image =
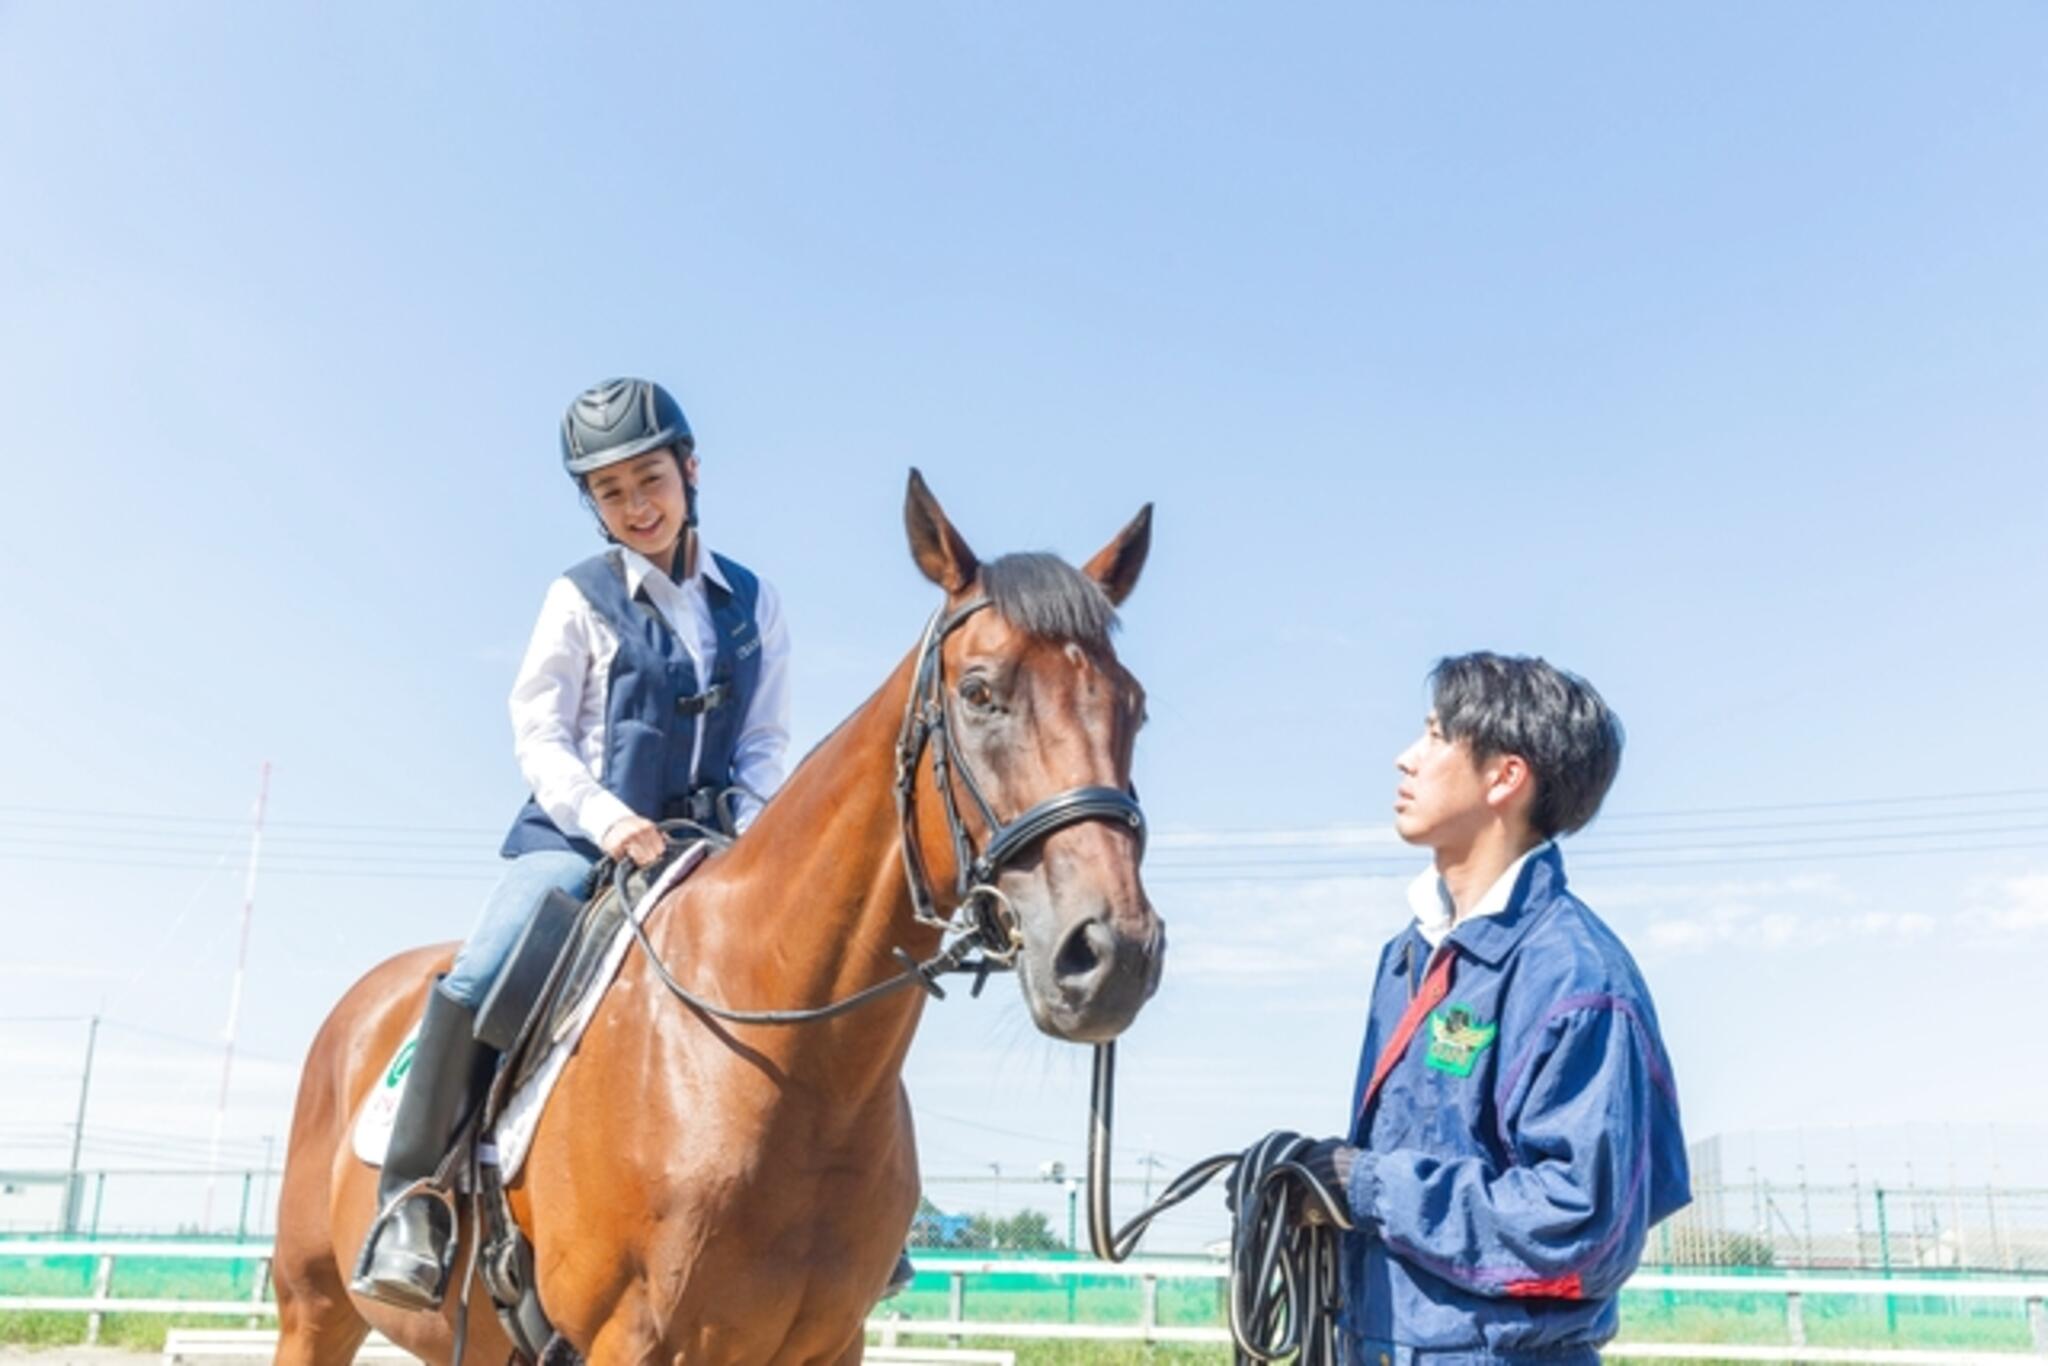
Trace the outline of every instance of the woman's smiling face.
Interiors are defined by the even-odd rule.
[[[685,528],[687,512],[685,478],[694,479],[697,461],[693,454],[679,461],[672,448],[664,447],[592,472],[586,479],[586,488],[602,523],[615,539],[666,570]]]

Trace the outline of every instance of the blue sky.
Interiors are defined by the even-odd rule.
[[[1153,699],[1137,777],[1161,833],[1154,893],[1175,934],[1166,989],[1128,1041],[1126,1131],[1177,1158],[1340,1122],[1372,948],[1399,923],[1403,856],[1383,834],[1392,758],[1418,721],[1430,661],[1475,646],[1540,652],[1593,678],[1628,721],[1631,747],[1606,817],[1574,850],[1576,883],[1638,949],[1659,997],[1694,1132],[1919,1119],[2048,1123],[2048,1102],[1989,1041],[2030,1028],[2048,936],[2048,744],[2033,721],[2045,665],[2048,390],[2048,14],[2021,2],[1950,8],[1865,2],[1800,6],[704,6],[583,9],[0,6],[0,395],[9,496],[0,507],[9,952],[0,972],[11,1015],[108,1014],[188,1041],[110,1030],[104,1122],[204,1138],[235,951],[239,868],[208,874],[274,761],[272,864],[260,884],[230,1134],[282,1133],[296,1059],[331,999],[386,952],[465,929],[519,792],[501,701],[546,580],[593,543],[552,449],[562,403],[599,376],[644,371],[674,387],[701,435],[708,534],[782,587],[795,632],[798,746],[821,736],[907,650],[931,602],[898,529],[904,471],[919,465],[978,548],[1093,551],[1145,500],[1159,504],[1155,553],[1122,638]],[[1002,991],[932,1012],[910,1068],[931,1170],[1027,1169],[1080,1143],[1083,1055],[1036,1037]],[[79,1027],[0,1023],[29,1123],[68,1121]],[[1302,831],[1281,875],[1199,878],[1194,865],[1252,831]]]

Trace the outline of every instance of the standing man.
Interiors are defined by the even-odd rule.
[[[1347,1200],[1355,1229],[1345,1236],[1345,1326],[1359,1366],[1593,1363],[1617,1326],[1616,1292],[1637,1266],[1649,1228],[1691,1199],[1674,1083],[1649,993],[1632,958],[1614,933],[1569,891],[1557,840],[1591,821],[1618,771],[1623,731],[1591,685],[1540,660],[1478,653],[1441,660],[1431,675],[1434,704],[1421,736],[1399,757],[1394,823],[1403,840],[1431,850],[1435,863],[1409,890],[1417,918],[1385,947],[1377,970],[1347,1137],[1314,1147],[1308,1164]]]

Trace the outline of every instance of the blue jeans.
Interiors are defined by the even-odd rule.
[[[566,850],[536,850],[513,859],[485,903],[477,921],[440,986],[445,995],[473,1010],[481,1005],[531,915],[552,888],[580,898],[594,862],[580,854]]]

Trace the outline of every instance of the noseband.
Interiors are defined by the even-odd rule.
[[[1007,899],[994,882],[1014,860],[1054,832],[1085,821],[1102,820],[1123,825],[1135,834],[1141,858],[1146,840],[1146,821],[1134,794],[1102,785],[1072,788],[1042,800],[1008,822],[1000,820],[966,762],[954,737],[943,656],[943,642],[972,616],[992,604],[980,597],[948,613],[944,605],[933,614],[922,639],[896,748],[895,785],[904,867],[915,920],[948,931],[967,931],[980,941],[982,952],[999,963],[1009,964],[1022,946],[1021,930]],[[928,749],[954,853],[956,909],[952,918],[940,915],[918,839],[916,797],[919,768]],[[976,809],[987,832],[985,845],[977,852],[956,796],[955,774]]]

